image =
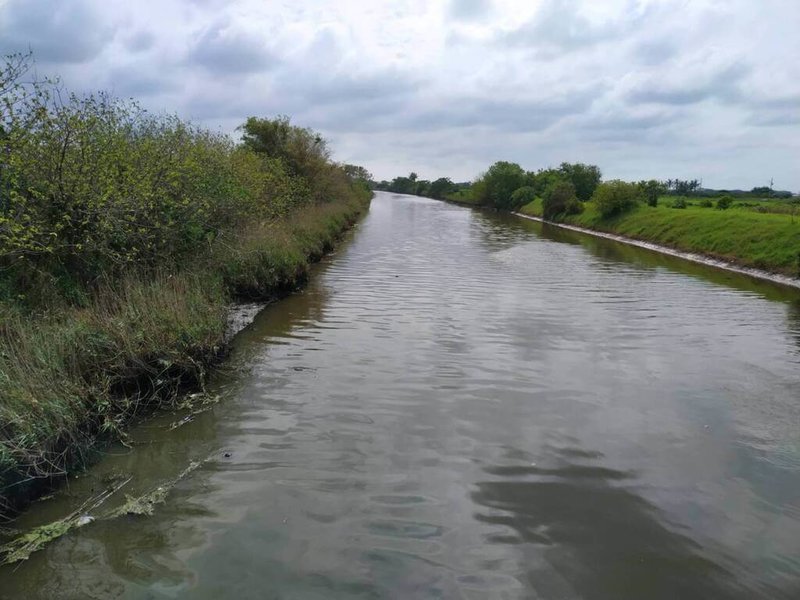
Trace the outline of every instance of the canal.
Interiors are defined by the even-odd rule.
[[[266,308],[235,340],[232,358],[210,384],[203,409],[158,415],[133,429],[127,444],[110,447],[96,465],[49,498],[35,504],[17,526],[27,528],[65,516],[112,482],[131,480],[91,516],[96,519],[58,539],[23,563],[0,568],[0,598],[194,598],[314,598],[793,599],[800,597],[800,295],[797,291],[549,226],[419,198],[378,193],[367,216],[333,255],[317,266],[306,290]],[[126,499],[157,490],[163,491],[150,516],[102,517]]]

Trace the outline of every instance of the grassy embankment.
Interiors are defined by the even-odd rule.
[[[289,125],[288,120],[249,120],[242,144],[171,117],[155,117],[130,104],[101,96],[53,98],[47,85],[27,86],[17,83],[27,66],[25,57],[13,57],[0,72],[0,141],[3,151],[0,167],[0,515],[9,514],[56,477],[84,464],[97,442],[121,435],[125,425],[153,408],[173,405],[181,392],[202,387],[208,368],[223,356],[228,305],[238,299],[269,299],[295,289],[305,279],[308,268],[367,207],[372,193],[329,159],[324,141],[314,132]]]
[[[301,210],[291,218],[245,232],[238,244],[203,258],[203,264],[166,271],[157,275],[124,278],[96,290],[85,307],[66,306],[31,316],[6,304],[0,307],[5,312],[0,333],[0,504],[0,511],[22,501],[48,479],[83,464],[96,441],[119,436],[127,422],[158,407],[171,407],[181,392],[201,388],[208,369],[225,355],[224,341],[228,304],[237,298],[268,299],[293,290],[304,281],[309,263],[322,255],[366,207],[364,200],[341,200],[320,208]]]
[[[567,224],[615,234],[662,245],[678,250],[701,254],[747,267],[751,267],[797,278],[800,265],[800,219],[791,217],[791,207],[775,201],[752,203],[753,206],[735,206],[727,210],[701,206],[698,202],[689,203],[686,209],[675,209],[668,205],[672,200],[662,198],[657,207],[641,205],[627,212],[604,219],[592,202],[585,203],[581,214],[564,217],[561,221]],[[538,199],[520,208],[520,213],[542,217],[542,200]],[[771,205],[772,212],[759,212],[759,208]]]

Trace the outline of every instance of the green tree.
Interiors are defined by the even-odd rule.
[[[500,161],[493,164],[476,182],[473,191],[479,203],[503,210],[511,209],[513,192],[525,184],[526,173],[518,164],[504,161]]]
[[[351,181],[360,181],[372,182],[372,175],[365,167],[351,164],[343,164],[342,169]]]
[[[638,185],[644,196],[648,205],[655,208],[658,204],[659,197],[666,192],[667,188],[664,184],[656,180],[651,180],[647,181],[640,181]]]
[[[432,198],[439,199],[444,199],[447,195],[456,191],[457,187],[449,178],[445,177],[436,180],[431,183],[429,191]]]
[[[388,187],[388,191],[401,194],[416,194],[416,174],[412,173],[410,177],[404,177],[402,176],[394,178]]]
[[[308,128],[303,128],[291,125],[289,117],[279,116],[272,119],[249,117],[239,130],[243,132],[241,140],[244,146],[259,154],[284,161],[291,174],[311,178],[317,177],[329,164],[330,155],[326,142],[320,134]]]
[[[413,192],[417,195],[426,197],[430,195],[430,188],[431,182],[428,180],[417,180],[414,187],[415,191]]]
[[[577,198],[582,201],[588,201],[601,181],[602,175],[598,166],[581,163],[571,163],[563,162],[558,169],[564,178],[571,182],[575,188]]]
[[[751,190],[751,194],[756,197],[771,197],[772,193],[772,189],[768,186],[759,186],[755,187]]]
[[[644,195],[640,188],[635,184],[617,180],[613,180],[599,185],[595,191],[592,198],[602,216],[606,218],[623,213],[632,209],[643,199]]]
[[[543,196],[546,190],[557,183],[565,180],[563,173],[557,169],[549,168],[547,169],[541,169],[535,173],[528,173],[529,185],[534,188],[537,196]]]

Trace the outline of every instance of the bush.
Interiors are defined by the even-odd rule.
[[[577,198],[574,185],[566,181],[561,181],[550,185],[545,191],[543,197],[543,216],[545,219],[552,220],[558,217],[574,214],[579,214],[584,208]]]
[[[312,130],[292,126],[286,116],[271,120],[251,118],[242,127],[244,143],[237,145],[230,137],[197,127],[174,116],[155,116],[140,108],[135,102],[118,100],[106,94],[66,95],[48,82],[21,83],[31,57],[17,55],[0,62],[0,137],[3,143],[0,168],[0,297],[8,290],[31,306],[52,296],[80,304],[99,277],[117,277],[134,270],[141,271],[177,265],[209,251],[218,238],[224,241],[245,224],[266,222],[288,216],[304,205],[320,204],[353,194],[355,185],[343,167],[330,162],[324,140]]]
[[[733,202],[733,197],[726,195],[718,199],[716,206],[717,209],[722,210],[726,210],[732,206]]]
[[[528,204],[536,199],[535,188],[528,186],[524,186],[514,191],[511,197],[511,209],[516,210],[527,204]]]
[[[705,208],[709,208],[713,207],[713,202],[708,198],[704,198],[697,204],[701,207]]]
[[[683,197],[678,197],[673,201],[672,206],[672,208],[679,209],[686,209],[687,207],[687,203],[685,198]]]
[[[615,180],[600,184],[595,191],[592,198],[602,216],[606,218],[626,212],[634,208],[642,200],[644,196],[641,190],[636,184],[624,182],[619,180]]]

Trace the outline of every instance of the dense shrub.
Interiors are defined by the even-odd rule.
[[[679,209],[686,209],[687,207],[687,202],[685,198],[683,197],[678,197],[673,201],[672,206],[672,208]]]
[[[719,198],[716,204],[716,208],[720,210],[726,210],[732,206],[734,200],[731,196],[727,195]]]
[[[527,186],[523,186],[514,191],[511,197],[510,209],[516,210],[525,205],[528,204],[536,199],[536,193],[533,187]]]
[[[635,184],[617,180],[613,180],[599,185],[595,191],[592,199],[595,203],[601,215],[606,218],[629,211],[635,207],[643,198],[643,193],[639,187]]]
[[[582,211],[583,207],[576,197],[575,188],[572,183],[565,181],[558,181],[546,189],[543,198],[543,218],[550,220],[566,215],[578,214]]]
[[[713,207],[713,203],[711,199],[709,198],[704,198],[698,202],[698,206],[705,208],[709,208]]]
[[[39,289],[41,298],[50,290],[76,301],[86,296],[81,290],[99,278],[126,272],[174,265],[211,247],[219,237],[231,237],[243,222],[267,221],[288,215],[303,205],[348,196],[355,184],[343,169],[329,160],[325,141],[311,130],[290,125],[288,118],[266,119],[249,118],[243,127],[243,142],[240,146],[227,136],[205,130],[173,116],[154,116],[133,102],[115,99],[105,94],[65,95],[48,82],[22,84],[29,57],[10,57],[0,70],[0,288],[22,298]]]

